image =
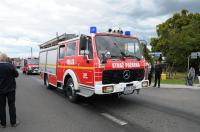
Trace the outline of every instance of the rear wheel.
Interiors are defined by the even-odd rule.
[[[74,103],[78,101],[78,96],[75,91],[74,83],[72,79],[73,78],[69,78],[67,81],[64,89],[66,93],[65,93],[70,102],[73,102]]]
[[[52,87],[49,83],[49,79],[47,74],[45,77],[45,79],[44,83],[47,89],[52,89]]]

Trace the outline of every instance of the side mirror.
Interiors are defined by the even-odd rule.
[[[108,51],[105,52],[105,57],[108,59],[112,58],[111,57],[111,53]]]
[[[102,64],[108,63],[107,62],[107,58],[105,54],[103,52],[102,57]]]
[[[107,59],[111,58],[111,53],[108,51],[102,54],[102,62],[103,64],[107,63]]]
[[[139,40],[140,44],[147,45],[147,41],[145,40]]]
[[[143,52],[146,53],[147,51],[147,41],[145,40],[138,40],[141,42],[139,43],[143,45]]]
[[[82,50],[81,48],[80,55],[85,55],[83,56],[89,55],[89,51],[87,50]]]

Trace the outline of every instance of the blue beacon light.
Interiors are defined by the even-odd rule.
[[[97,28],[93,26],[94,27],[90,27],[90,33],[96,33],[97,32]]]
[[[131,36],[131,32],[129,31],[125,31],[125,35],[130,36]]]

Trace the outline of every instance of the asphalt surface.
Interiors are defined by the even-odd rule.
[[[148,88],[141,90],[139,95],[135,94],[126,96],[121,96],[119,99],[112,96],[96,96],[86,99],[81,97],[81,101],[77,104],[70,103],[64,96],[62,92],[58,90],[49,90],[44,87],[42,81],[39,80],[38,75],[21,75],[17,80],[17,88],[16,103],[18,120],[22,123],[15,128],[9,127],[9,120],[7,115],[8,126],[4,129],[0,127],[0,132],[114,132],[112,131],[119,132],[200,132],[200,90],[188,89],[161,88]]]

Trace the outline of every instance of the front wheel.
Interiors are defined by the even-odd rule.
[[[29,71],[25,71],[25,74],[28,75],[30,74]]]
[[[78,96],[75,91],[75,88],[74,83],[72,79],[73,78],[69,78],[67,81],[67,82],[64,89],[65,89],[66,95],[69,100],[69,101],[74,103],[78,101]]]

